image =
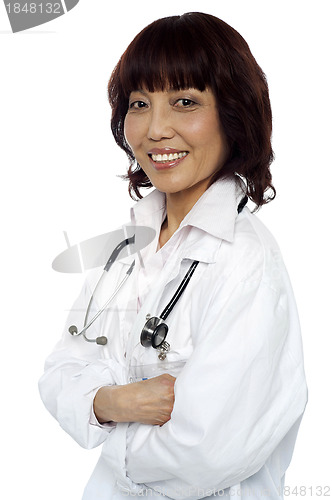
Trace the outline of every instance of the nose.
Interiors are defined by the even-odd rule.
[[[149,139],[155,141],[159,141],[163,139],[169,139],[173,137],[175,132],[174,132],[170,110],[166,107],[161,105],[155,105],[151,110],[149,118],[151,119],[149,120],[148,133],[147,134]]]

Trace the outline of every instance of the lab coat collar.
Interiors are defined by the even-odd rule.
[[[186,226],[193,226],[221,240],[232,242],[234,237],[234,229],[238,204],[244,196],[244,184],[238,176],[231,176],[233,177],[219,179],[210,186],[203,194],[182,221],[177,231]],[[148,225],[156,230],[157,234],[159,234],[166,203],[166,195],[156,189],[135,204],[131,211],[132,224],[139,224]]]
[[[234,230],[238,204],[244,196],[244,184],[238,176],[233,176],[228,178],[218,180],[206,190],[182,221],[172,238],[186,227],[192,228],[182,245],[180,261],[169,276],[169,280],[177,273],[181,260],[186,259],[197,260],[201,262],[212,263],[216,261],[220,246],[223,240],[232,242],[234,237]],[[142,253],[138,252],[138,258],[142,264],[142,255],[146,256],[155,253],[161,225],[166,215],[166,194],[155,189],[135,204],[131,209],[131,224],[148,226],[156,230],[156,237],[151,244],[151,247]],[[130,265],[130,258],[120,261]]]

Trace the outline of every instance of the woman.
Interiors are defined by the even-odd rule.
[[[277,244],[267,229],[244,205],[248,197],[259,207],[275,197],[270,170],[273,155],[270,142],[272,118],[266,80],[243,38],[227,24],[209,14],[191,13],[158,20],[138,34],[121,58],[111,77],[108,88],[112,114],[111,126],[116,142],[127,154],[131,163],[128,174],[130,192],[142,198],[139,188],[153,186],[157,188],[135,204],[131,214],[131,224],[153,227],[156,238],[135,257],[134,271],[111,305],[90,327],[89,337],[106,336],[107,345],[98,345],[67,334],[71,324],[81,324],[99,274],[91,274],[69,316],[62,340],[48,359],[40,385],[42,400],[63,428],[83,447],[90,448],[103,444],[101,457],[84,492],[84,499],[119,499],[129,495],[194,499],[212,496],[235,496],[243,498],[282,498],[285,472],[290,462],[298,428],[306,403],[306,391],[299,324],[292,290]],[[153,348],[142,345],[141,330],[152,315],[157,317],[172,299],[188,270],[193,268],[190,280],[167,319],[167,342]],[[115,261],[103,286],[101,305],[131,266],[132,256]]]

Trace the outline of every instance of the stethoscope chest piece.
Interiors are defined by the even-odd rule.
[[[161,360],[166,360],[167,353],[170,349],[170,345],[165,341],[168,331],[168,327],[163,318],[155,317],[151,317],[147,314],[147,321],[144,326],[141,333],[140,341],[142,346],[147,347],[152,347],[158,351],[158,358]]]
[[[168,327],[162,318],[156,317],[150,317],[143,327],[141,334],[140,341],[142,346],[147,347],[152,347],[156,349],[160,347],[165,340],[168,332]]]

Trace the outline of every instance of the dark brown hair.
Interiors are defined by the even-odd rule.
[[[178,90],[188,88],[195,88],[202,91],[209,87],[216,97],[220,121],[227,138],[230,149],[229,157],[221,169],[212,178],[211,183],[221,177],[237,174],[246,182],[248,197],[255,203],[257,208],[273,199],[276,193],[272,183],[270,168],[274,156],[271,145],[272,117],[267,82],[264,74],[251,53],[247,43],[238,32],[221,20],[211,15],[196,12],[160,19],[149,25],[138,34],[127,48],[113,72],[108,84],[109,101],[112,108],[111,128],[116,142],[126,153],[130,160],[128,174],[123,177],[129,180],[129,193],[134,200],[133,192],[142,199],[139,188],[153,186],[139,165],[135,166],[135,158],[124,136],[124,122],[128,107],[128,101],[131,91],[146,87],[150,92],[171,89]],[[265,194],[268,189],[272,190],[269,196]]]

